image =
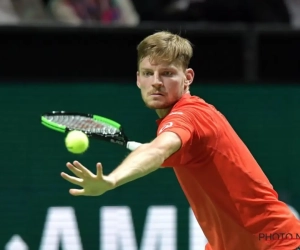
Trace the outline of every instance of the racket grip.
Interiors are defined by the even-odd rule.
[[[139,146],[143,144],[141,143],[140,143],[132,141],[128,141],[126,146],[127,148],[128,149],[132,151],[133,151],[139,147]]]

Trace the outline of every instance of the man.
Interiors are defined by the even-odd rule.
[[[166,32],[158,32],[144,39],[138,46],[138,61],[137,84],[141,91],[142,97],[147,107],[155,110],[159,117],[158,123],[157,136],[152,142],[141,145],[124,160],[113,172],[106,176],[102,175],[102,166],[98,162],[96,176],[78,162],[67,163],[67,166],[77,177],[62,173],[62,177],[72,183],[80,186],[84,189],[71,189],[70,193],[76,196],[80,195],[93,196],[101,195],[107,191],[146,175],[162,167],[172,166],[197,220],[209,242],[205,249],[220,250],[272,250],[276,249],[291,250],[296,249],[300,244],[296,237],[300,231],[300,224],[286,204],[278,200],[277,194],[259,166],[247,148],[222,114],[211,105],[198,97],[190,95],[189,89],[194,77],[194,71],[188,67],[193,51],[189,41],[177,35]]]

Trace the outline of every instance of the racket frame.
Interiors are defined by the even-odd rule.
[[[101,116],[88,113],[73,112],[61,111],[50,111],[52,112],[47,112],[42,115],[41,118],[41,122],[42,124],[50,129],[63,133],[67,133],[71,131],[76,130],[84,132],[88,137],[98,139],[104,141],[106,141],[120,145],[128,148],[127,144],[128,144],[129,141],[123,130],[123,129],[120,124],[114,121],[107,118]],[[120,131],[115,134],[107,134],[92,132],[80,129],[72,129],[67,126],[59,124],[55,122],[50,121],[45,117],[48,116],[65,116],[63,115],[72,116],[77,116],[86,117],[94,120],[97,121],[105,123],[119,130]]]

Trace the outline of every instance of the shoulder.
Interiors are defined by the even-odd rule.
[[[203,111],[203,112],[215,109],[214,106],[208,103],[203,99],[197,96],[190,95],[186,94],[174,105],[170,113],[171,114],[172,114],[185,111],[187,113],[191,113],[196,112]]]
[[[165,120],[183,119],[186,121],[192,122],[196,120],[205,120],[206,118],[213,117],[215,114],[216,108],[215,110],[214,106],[208,103],[204,100],[197,96],[191,96],[189,95],[182,99],[177,103],[173,107],[170,112],[164,119]]]

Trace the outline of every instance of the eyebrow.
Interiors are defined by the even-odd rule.
[[[161,70],[175,70],[177,69],[173,66],[167,66],[169,67],[163,67],[159,69]],[[141,68],[141,71],[153,71],[153,69],[147,68]]]

